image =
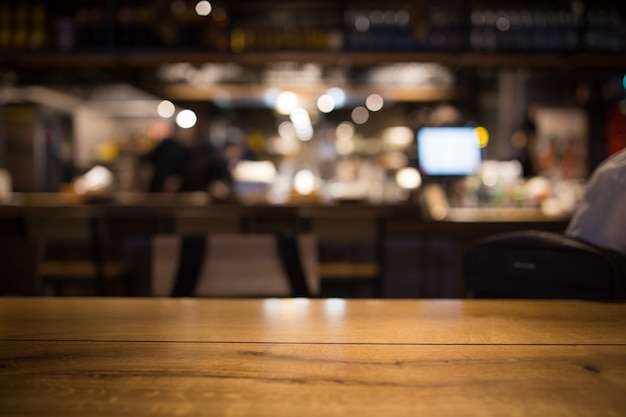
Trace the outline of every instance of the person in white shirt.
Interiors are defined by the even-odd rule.
[[[598,246],[614,250],[626,256],[626,148],[611,156],[601,163],[591,176],[583,196],[565,232],[566,235],[580,239]]]

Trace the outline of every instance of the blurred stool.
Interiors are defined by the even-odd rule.
[[[382,275],[384,268],[383,262],[384,256],[384,237],[383,222],[377,208],[365,206],[311,207],[304,209],[302,215],[308,217],[310,222],[310,230],[317,240],[318,250],[318,270],[321,282],[341,287],[345,285],[346,294],[335,294],[339,296],[348,296],[355,295],[367,297],[373,297],[380,296]]]

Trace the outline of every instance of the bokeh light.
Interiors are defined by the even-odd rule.
[[[212,6],[210,2],[205,0],[201,0],[196,4],[195,9],[196,13],[200,16],[207,16],[211,13],[212,9]]]
[[[422,183],[422,179],[420,174],[418,170],[412,167],[406,167],[397,171],[395,178],[397,183],[401,188],[408,189],[415,189],[419,187]]]
[[[195,113],[191,110],[183,110],[177,115],[176,119],[176,123],[179,127],[184,128],[189,128],[194,127],[197,121],[197,117]]]
[[[159,104],[157,108],[157,111],[160,117],[165,118],[169,118],[173,116],[175,112],[175,107],[173,103],[168,100],[164,100],[159,103]]]
[[[329,89],[326,93],[326,94],[330,95],[333,99],[335,104],[335,108],[340,108],[344,106],[346,101],[346,94],[344,90],[338,87],[334,87]]]
[[[482,127],[475,127],[475,132],[478,138],[479,144],[480,147],[483,148],[487,146],[489,142],[489,134],[486,128]]]
[[[330,113],[335,107],[335,101],[333,97],[329,94],[323,94],[318,98],[317,102],[317,106],[318,110],[324,113]]]
[[[366,99],[366,104],[365,102],[367,109],[368,109],[373,112],[378,111],[384,106],[384,100],[382,96],[378,94],[370,94]]]
[[[306,141],[310,140],[313,136],[313,131],[312,124],[308,112],[305,108],[298,107],[292,111],[290,115],[290,119],[292,123],[295,130],[296,137],[301,140]]]
[[[369,118],[369,114],[368,110],[364,107],[362,106],[361,106],[354,108],[351,114],[352,121],[357,124],[364,124]]]
[[[302,195],[307,195],[312,193],[315,189],[315,176],[312,171],[306,169],[298,171],[294,177],[294,188],[296,192]]]
[[[292,92],[288,91],[284,91],[279,94],[276,99],[275,105],[275,109],[278,113],[286,115],[291,114],[292,112],[298,105],[299,100],[296,94]]]
[[[336,136],[338,140],[343,141],[348,140],[352,138],[355,132],[355,129],[353,124],[349,122],[341,122],[337,127],[335,131]]]

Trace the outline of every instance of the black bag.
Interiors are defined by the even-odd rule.
[[[531,230],[499,234],[478,241],[471,245],[464,254],[463,265],[464,273],[470,296],[477,298],[537,298],[603,300],[622,300],[626,298],[626,257],[614,251],[598,247],[574,238],[558,234]]]

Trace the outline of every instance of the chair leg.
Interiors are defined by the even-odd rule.
[[[193,295],[196,285],[198,281],[208,245],[207,238],[205,235],[200,235],[196,236],[182,236],[179,256],[178,267],[174,285],[171,295],[173,297],[189,297]]]
[[[311,295],[306,279],[302,264],[298,243],[298,238],[295,233],[287,232],[278,232],[276,236],[277,247],[281,262],[289,283],[294,297],[310,297]]]

